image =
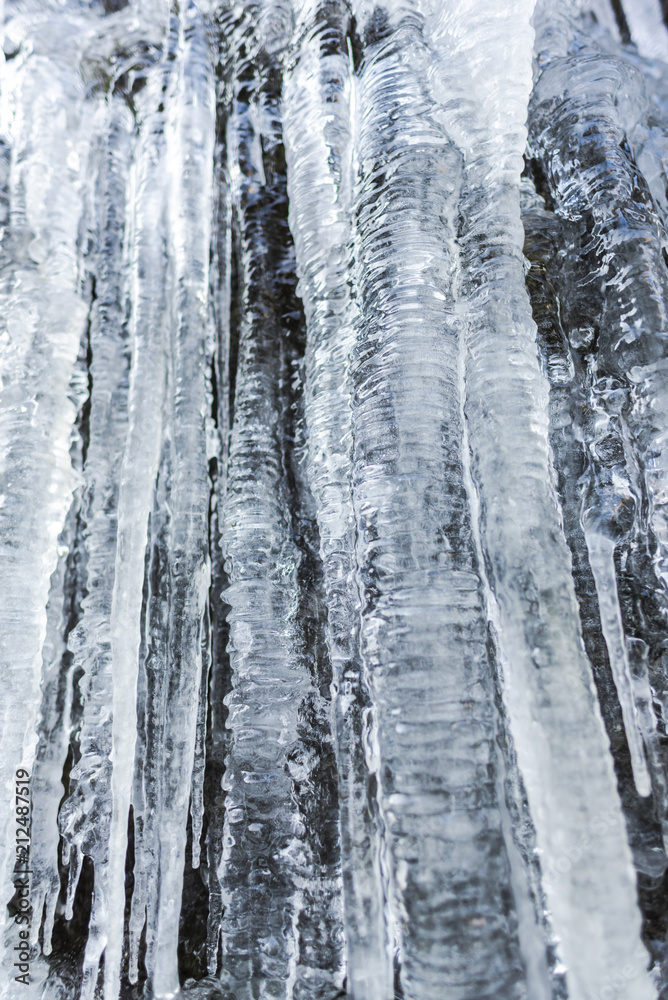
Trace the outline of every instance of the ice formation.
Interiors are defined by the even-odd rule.
[[[36,1000],[395,1000],[666,1000],[668,985],[668,5],[660,0],[122,0],[6,0],[0,84],[0,781],[5,825],[0,835],[0,998]]]

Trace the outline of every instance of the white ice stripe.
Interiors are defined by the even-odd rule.
[[[124,931],[127,828],[133,778],[137,722],[136,696],[142,598],[148,523],[162,443],[167,341],[165,246],[165,220],[168,170],[164,134],[164,112],[156,110],[161,99],[168,105],[173,96],[176,74],[158,66],[149,72],[144,106],[149,109],[144,121],[144,138],[140,145],[134,201],[134,241],[132,251],[132,357],[129,393],[129,426],[120,475],[116,561],[111,613],[111,641],[113,686],[112,717],[112,811],[109,843],[107,936],[104,977],[105,1000],[118,1000]],[[166,97],[161,86],[167,74]]]
[[[663,19],[660,0],[624,0],[623,7],[624,12],[632,40],[636,45],[640,54],[648,58],[659,59],[668,63],[668,30]]]
[[[156,999],[174,996],[179,990],[177,955],[187,827],[187,817],[192,779],[202,660],[202,625],[209,580],[208,551],[208,475],[205,426],[207,306],[212,188],[215,99],[212,57],[202,16],[191,1],[181,17],[180,72],[168,138],[167,159],[172,175],[170,199],[170,243],[173,267],[171,399],[167,409],[173,461],[170,501],[171,514],[167,556],[171,575],[168,660],[165,665],[169,688],[160,764],[160,813],[158,820],[160,878],[154,949],[151,972]]]
[[[58,542],[76,483],[68,450],[77,410],[67,395],[88,312],[78,283],[78,232],[85,194],[91,106],[85,102],[72,21],[64,16],[43,56],[26,59],[11,79],[12,98],[22,109],[13,125],[14,153],[11,165],[10,190],[15,194],[11,209],[31,238],[24,248],[16,247],[12,273],[0,290],[5,381],[0,404],[0,439],[8,443],[1,458],[0,563],[5,584],[0,590],[0,676],[4,690],[0,726],[0,793],[7,818],[0,840],[0,928],[4,928],[16,855],[16,821],[15,772],[19,766],[32,771],[40,697],[40,680],[50,581],[58,562]],[[3,966],[3,996],[15,988],[12,965],[17,925],[12,921]],[[72,170],[67,162],[73,144],[79,144],[81,170]],[[65,106],[72,109],[67,130]]]

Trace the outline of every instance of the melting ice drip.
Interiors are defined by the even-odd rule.
[[[4,815],[18,821],[13,779],[20,766],[32,774],[30,984],[17,986],[16,822],[2,830],[2,997],[86,1000],[145,996],[273,1000],[656,1000],[666,989],[668,781],[668,36],[658,0],[451,0],[189,0],[171,7],[163,0],[12,0],[6,12],[0,118],[0,494],[0,773]]]

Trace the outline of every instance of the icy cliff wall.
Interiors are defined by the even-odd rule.
[[[15,0],[5,8],[0,107],[0,793],[8,824],[0,836],[1,996],[56,1000],[187,996],[228,1000],[485,1000],[658,1000],[666,994],[668,780],[668,32],[660,0],[507,0],[245,0],[241,2]]]

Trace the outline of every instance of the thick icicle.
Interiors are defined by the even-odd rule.
[[[351,222],[352,170],[352,71],[347,38],[350,15],[347,3],[322,4],[314,0],[303,5],[297,25],[293,67],[284,81],[283,107],[291,222],[308,328],[305,368],[305,409],[309,433],[309,479],[316,503],[328,609],[327,641],[333,670],[332,703],[339,779],[348,991],[357,1000],[386,1000],[392,989],[393,970],[384,919],[379,845],[365,758],[365,697],[358,648],[358,598],[355,591],[354,518],[350,488],[352,448],[349,357],[354,341],[354,307],[347,275]]]
[[[456,227],[464,160],[442,126],[439,105],[428,93],[434,54],[425,41],[430,35],[419,8],[409,15],[399,4],[382,20],[356,11],[365,46],[358,87],[359,183],[355,201],[355,275],[360,312],[352,364],[354,459],[353,480],[362,618],[362,651],[377,719],[381,807],[391,861],[391,908],[398,925],[402,988],[407,998],[525,997],[498,794],[493,693],[484,607],[466,502],[459,372],[458,322],[454,299],[458,267]]]
[[[2,286],[2,393],[0,397],[0,497],[0,556],[5,584],[0,590],[0,674],[4,691],[0,724],[0,784],[5,821],[0,849],[0,930],[4,930],[15,861],[16,822],[14,787],[17,767],[31,770],[37,737],[35,726],[40,703],[40,678],[50,582],[58,560],[58,539],[71,503],[75,482],[69,450],[76,410],[68,391],[88,312],[80,287],[78,237],[86,190],[91,111],[78,70],[80,55],[77,18],[64,15],[58,23],[30,24],[29,52],[5,78],[3,98],[17,109],[9,125],[13,150],[9,183],[11,241],[2,248],[12,256],[12,278]],[[9,968],[3,962],[3,994],[14,988],[12,947],[19,926],[13,922],[8,944]],[[25,26],[13,23],[15,41]]]
[[[569,997],[582,1000],[603,990],[611,970],[635,969],[629,997],[651,998],[652,986],[638,959],[640,923],[630,856],[606,737],[581,636],[569,554],[563,534],[549,459],[547,385],[538,366],[535,331],[525,286],[519,202],[519,183],[526,132],[523,125],[531,84],[532,2],[523,0],[502,11],[495,4],[461,1],[440,12],[435,33],[441,52],[441,66],[435,84],[449,126],[466,155],[466,194],[462,201],[462,297],[466,311],[465,408],[472,459],[473,504],[479,506],[480,541],[488,576],[490,609],[497,632],[505,679],[504,694],[543,863],[548,869],[579,845],[583,832],[603,815],[610,817],[584,864],[572,864],[559,880],[544,886],[567,977]],[[568,48],[559,33],[568,17],[551,7],[539,48]]]

